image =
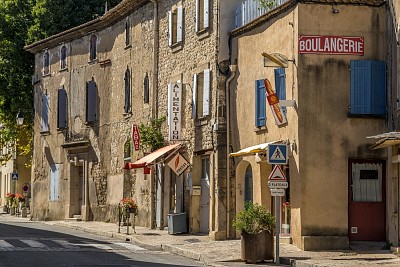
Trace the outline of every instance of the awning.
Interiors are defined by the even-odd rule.
[[[383,148],[400,144],[400,132],[390,132],[382,134],[379,135],[366,137],[369,138],[379,138],[381,139],[369,148],[372,149],[376,149]]]
[[[251,154],[260,153],[266,153],[269,144],[271,144],[279,142],[280,141],[275,141],[267,143],[266,143],[253,146],[245,148],[233,153],[230,153],[229,156],[233,156],[234,157],[239,156],[243,156]]]
[[[141,168],[145,167],[149,165],[152,165],[154,161],[163,156],[166,155],[171,152],[175,149],[179,147],[181,144],[175,144],[167,146],[166,146],[159,149],[147,155],[133,163],[129,162],[125,164],[124,169],[128,169]]]

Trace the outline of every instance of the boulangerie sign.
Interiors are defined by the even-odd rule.
[[[299,54],[334,54],[357,55],[364,55],[364,37],[354,37],[332,36],[310,36],[300,35],[299,38],[298,48]]]

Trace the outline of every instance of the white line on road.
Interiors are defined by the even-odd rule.
[[[28,240],[20,239],[20,241],[30,246],[30,247],[37,248],[47,248],[47,246],[46,245],[35,240]]]
[[[84,247],[93,247],[104,250],[113,250],[113,248],[107,245],[103,244],[87,243],[83,244],[76,244],[81,247],[83,246]]]
[[[4,240],[0,240],[0,248],[13,248],[14,246]]]

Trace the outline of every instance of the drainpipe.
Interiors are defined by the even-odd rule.
[[[230,210],[231,212],[230,203],[231,194],[230,173],[230,161],[229,157],[230,149],[230,93],[229,86],[230,88],[230,83],[234,78],[236,73],[237,67],[237,65],[231,65],[229,66],[231,74],[231,75],[226,82],[226,107],[227,119],[226,130],[227,134],[226,139],[227,137],[226,143],[227,141],[226,151],[227,155],[226,156],[227,161],[226,165],[227,173],[227,224],[226,235],[228,239],[230,236],[230,225],[231,217]]]
[[[152,118],[154,119],[158,117],[158,66],[159,56],[158,58],[159,50],[159,31],[158,10],[158,0],[150,0],[153,4],[153,12],[154,28],[153,35],[154,40],[153,47],[154,47],[153,52],[153,63],[152,92],[153,95],[152,100]]]

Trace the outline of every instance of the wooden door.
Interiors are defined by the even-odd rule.
[[[349,223],[348,228],[350,241],[386,241],[385,222],[385,165],[384,161],[351,160],[349,163],[349,215],[348,219]]]

